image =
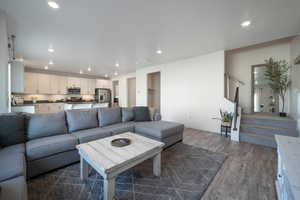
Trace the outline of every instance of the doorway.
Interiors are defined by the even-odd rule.
[[[132,107],[136,106],[136,78],[128,78],[127,80],[128,92],[127,90],[128,98],[128,107]]]
[[[269,81],[265,78],[266,66],[262,64],[263,65],[256,65],[252,66],[252,93],[251,91],[252,112],[257,113],[278,113],[279,111],[279,99],[278,94],[277,94],[271,89],[269,85]]]
[[[147,89],[148,103],[148,107],[156,109],[159,113],[160,112],[161,106],[161,76],[160,72],[156,72],[152,73],[149,73],[147,76]]]
[[[112,107],[118,107],[119,105],[119,81],[117,80],[115,81],[113,81],[112,84]]]

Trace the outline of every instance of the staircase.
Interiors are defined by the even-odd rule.
[[[242,116],[240,128],[240,141],[276,148],[276,144],[274,135],[279,134],[277,135],[282,135],[298,137],[298,133],[296,128],[297,124],[296,121],[288,117],[284,118],[269,114],[243,114]]]

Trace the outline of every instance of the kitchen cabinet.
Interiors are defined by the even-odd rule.
[[[60,87],[59,76],[51,75],[50,78],[50,82],[51,94],[59,94]]]
[[[83,95],[87,95],[89,90],[89,79],[87,79],[81,78],[80,81],[81,94]]]
[[[16,93],[23,93],[24,91],[24,66],[23,62],[19,62],[15,61],[11,63],[11,92]]]
[[[58,93],[59,92],[58,94],[63,94],[63,95],[67,94],[68,82],[68,81],[67,77],[62,76],[58,76],[59,84],[59,89]]]
[[[104,88],[111,89],[111,81],[109,80],[102,79],[98,79],[96,82],[96,88]]]
[[[51,75],[51,84],[50,82],[51,88],[51,94],[67,94],[67,77],[61,76]]]
[[[95,79],[87,79],[89,80],[88,83],[89,83],[88,86],[88,94],[91,95],[95,95],[96,81]]]
[[[41,104],[37,104],[36,107],[36,113],[43,114],[50,113],[54,113],[59,112],[64,110],[64,103],[45,103]]]
[[[38,94],[51,94],[51,88],[50,84],[51,80],[51,75],[45,74],[38,74]]]
[[[38,92],[38,74],[34,73],[32,73],[26,72],[24,76],[24,93],[31,94],[38,94],[39,90]]]
[[[68,77],[68,88],[80,87],[79,88],[81,87],[80,78],[74,77]]]

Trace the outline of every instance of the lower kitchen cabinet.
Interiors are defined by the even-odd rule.
[[[49,113],[54,113],[59,112],[64,110],[64,103],[45,103],[41,104],[37,104],[36,107],[36,113],[42,114]]]

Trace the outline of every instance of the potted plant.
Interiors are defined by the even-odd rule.
[[[220,109],[220,112],[222,125],[227,126],[231,126],[232,121],[233,117],[233,114],[231,112],[223,111]]]
[[[286,117],[287,115],[284,110],[285,106],[285,99],[286,93],[288,89],[291,85],[291,81],[289,78],[289,71],[291,67],[286,60],[282,60],[276,61],[272,58],[267,59],[269,60],[265,60],[266,69],[265,74],[265,78],[269,81],[269,85],[274,92],[278,94],[282,101],[282,109],[280,113],[279,113],[281,117]]]

